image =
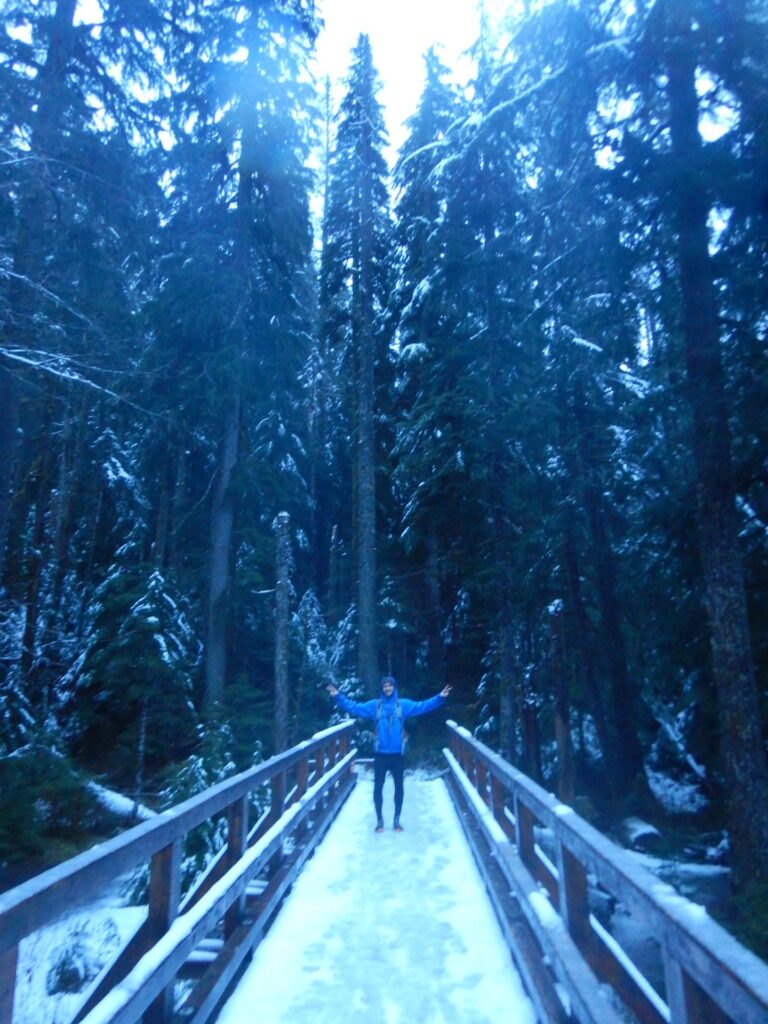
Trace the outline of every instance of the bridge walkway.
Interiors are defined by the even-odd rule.
[[[442,777],[407,776],[402,833],[374,834],[371,772],[358,767],[358,783],[325,838],[300,875],[274,923],[218,1019],[220,1024],[250,1024],[257,1004],[260,1018],[273,1024],[462,1024],[495,1024],[502,1020],[534,1024],[535,1013],[523,987]],[[391,793],[385,787],[385,810],[391,807]]]

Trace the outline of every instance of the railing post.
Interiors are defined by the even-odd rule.
[[[313,778],[313,783],[318,781],[324,773],[325,767],[325,744],[321,743],[316,749],[315,754],[315,770]]]
[[[485,763],[478,759],[476,763],[476,787],[484,803],[490,806],[491,798],[488,789],[488,772]]]
[[[591,935],[589,920],[588,887],[586,867],[557,839],[557,863],[559,878],[559,894],[560,912],[568,931],[582,952],[586,952]]]
[[[298,762],[296,768],[296,801],[299,802],[306,792],[308,787],[309,771],[309,762],[308,755],[305,754]],[[302,842],[308,831],[308,819],[305,818],[299,825],[296,831],[296,840]]]
[[[535,875],[535,846],[534,827],[535,819],[533,814],[515,792],[514,801],[518,850],[521,859],[530,872]]]
[[[318,781],[324,775],[326,768],[326,762],[330,760],[330,753],[327,742],[323,742],[318,747],[316,751],[315,770],[313,778],[313,783]],[[325,796],[321,796],[318,800],[316,806],[318,814],[322,814],[326,804],[326,800]]]
[[[14,946],[0,953],[0,1024],[11,1024],[13,1017],[13,1011],[18,955],[18,946]]]
[[[228,867],[232,867],[242,856],[247,849],[248,833],[248,797],[246,794],[227,807],[227,861]],[[225,939],[230,937],[242,919],[245,911],[246,896],[244,892],[228,910],[224,919],[224,933]]]
[[[506,791],[495,774],[491,773],[490,788],[491,809],[495,819],[511,842],[516,842],[516,833],[513,825],[507,816],[506,811]]]
[[[670,1016],[670,1024],[731,1024],[731,1018],[718,1007],[688,974],[665,942],[664,949],[664,967],[668,1005]]]
[[[148,945],[152,946],[165,934],[177,915],[180,896],[180,883],[182,851],[182,841],[180,837],[156,853],[151,860],[149,891],[148,922]],[[171,1019],[173,1008],[174,984],[172,980],[147,1010],[143,1016],[144,1024],[164,1024]]]
[[[286,782],[285,770],[280,770],[271,778],[271,796],[270,820],[273,825],[283,814],[285,802]],[[269,862],[268,874],[272,875],[282,864],[283,856],[282,845]]]

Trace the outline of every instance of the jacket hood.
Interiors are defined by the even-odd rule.
[[[380,680],[379,692],[381,699],[387,701],[398,699],[398,692],[397,683],[394,677],[390,676],[385,676]],[[386,683],[391,683],[394,688],[393,693],[389,696],[385,695],[383,688]]]

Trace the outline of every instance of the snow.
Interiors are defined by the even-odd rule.
[[[13,1024],[64,1024],[72,1019],[118,954],[146,917],[146,907],[131,907],[108,905],[118,897],[115,891],[103,904],[72,912],[45,928],[30,935],[20,943],[13,1020]],[[55,969],[63,965],[65,957],[80,973],[84,980],[82,990],[78,992],[48,992]]]
[[[544,927],[550,930],[562,930],[564,926],[562,920],[543,891],[532,891],[529,895],[529,901]]]
[[[655,798],[667,812],[677,814],[695,814],[702,810],[708,805],[709,801],[696,784],[676,780],[662,773],[646,767],[646,773],[651,790]]]
[[[454,772],[457,782],[461,785],[466,798],[472,803],[476,811],[494,842],[498,843],[508,843],[505,833],[476,789],[470,782],[453,755],[448,748],[443,748],[443,754]]]
[[[505,1018],[520,1024],[535,1024],[534,1011],[524,992],[442,779],[407,777],[403,818],[405,833],[373,833],[372,781],[363,776],[327,836],[301,874],[264,942],[259,946],[235,993],[220,1013],[219,1024],[242,1024],[253,1020],[253,1007],[258,1006],[260,1019],[275,1024],[364,1024],[488,1024]],[[385,786],[385,813],[391,814],[391,783]]]
[[[623,821],[622,827],[625,837],[630,846],[641,845],[649,842],[654,842],[661,838],[659,831],[652,825],[635,816],[630,816]]]
[[[135,813],[138,821],[143,821],[155,816],[155,812],[140,803],[137,808],[135,800],[107,788],[95,782],[89,782],[86,787],[93,795],[100,806],[119,817],[124,818],[130,817]]]

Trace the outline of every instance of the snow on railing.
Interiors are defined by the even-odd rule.
[[[712,919],[703,907],[691,903],[640,865],[577,814],[460,727],[449,721],[451,751],[445,751],[455,789],[485,839],[485,849],[497,861],[531,929],[549,960],[559,989],[563,989],[576,1020],[598,1024],[614,1019],[616,1011],[604,1003],[598,1007],[594,1001],[608,987],[641,1024],[764,1024],[768,1021],[768,967]],[[590,898],[598,885],[639,921],[658,944],[663,958],[664,993],[657,991],[591,911]],[[545,855],[537,842],[536,830],[547,830],[554,844],[554,854]],[[589,969],[592,981],[573,972],[572,957],[574,949]],[[562,928],[562,935],[541,914],[544,899]]]

